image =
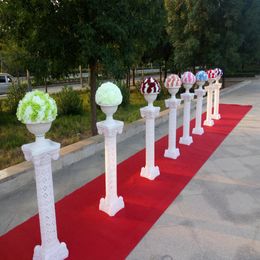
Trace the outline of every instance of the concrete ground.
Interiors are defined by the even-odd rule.
[[[221,98],[222,103],[252,104],[253,108],[218,148],[173,203],[169,207],[129,255],[127,260],[144,260],[211,259],[260,259],[260,152],[260,79],[256,79],[246,86],[230,93]],[[35,183],[32,182],[19,190],[4,197],[0,198],[0,235],[5,233],[37,212]],[[55,196],[57,200],[93,179],[104,171],[104,153],[100,152],[93,156],[68,167],[54,175]],[[119,144],[118,149],[118,162],[127,158],[144,147],[144,132]],[[168,124],[164,124],[155,130],[157,139],[167,133]],[[178,125],[182,124],[182,119],[178,118]]]

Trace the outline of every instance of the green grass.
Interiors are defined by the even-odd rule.
[[[4,100],[0,100],[0,170],[23,161],[25,160],[21,150],[21,145],[34,141],[34,137],[26,128],[26,126],[18,121],[15,115],[9,114],[6,108]],[[91,136],[90,125],[90,115],[89,92],[85,91],[81,91],[80,94],[83,99],[84,111],[83,115],[74,115],[58,116],[56,120],[54,121],[50,130],[45,137],[61,143],[62,147],[76,142]],[[130,94],[130,104],[125,107],[120,106],[114,117],[114,118],[125,122],[125,124],[130,123],[141,118],[139,109],[147,104],[142,95],[139,92],[135,91]],[[97,111],[97,117],[98,121],[104,120],[105,116],[99,108]],[[165,109],[164,100],[157,100],[154,104],[161,107],[161,111]]]

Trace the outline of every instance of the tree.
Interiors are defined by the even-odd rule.
[[[98,66],[117,79],[123,76],[131,67],[135,63],[141,58],[143,53],[146,49],[156,45],[158,40],[162,25],[162,14],[164,9],[163,0],[148,1],[144,0],[124,1],[82,0],[61,1],[23,0],[6,0],[4,6],[5,26],[9,31],[17,45],[24,47],[26,51],[30,54],[30,59],[26,62],[30,66],[29,70],[37,77],[45,79],[50,76],[55,78],[65,74],[71,69],[83,65],[90,68],[91,106],[91,127],[93,135],[97,133],[96,124],[96,112],[95,95],[97,86],[96,83]]]
[[[165,0],[168,17],[168,24],[167,28],[174,50],[174,64],[177,70],[183,70],[189,68],[193,68],[194,70],[195,65],[205,66],[208,62],[216,41],[220,38],[220,34],[213,29],[215,29],[210,22],[210,19],[215,16],[216,3],[209,0],[184,0],[186,1],[178,0],[173,1],[169,0]],[[212,60],[213,56],[210,60]]]
[[[118,1],[114,0],[108,1],[85,1],[79,0],[68,3],[74,7],[79,18],[77,28],[77,32],[81,45],[81,55],[82,63],[88,63],[90,68],[91,105],[92,123],[92,133],[96,135],[96,106],[94,97],[96,92],[96,87],[97,68],[98,64],[102,65],[103,69],[117,79],[121,77],[130,70],[131,66],[137,63],[137,60],[141,58],[144,51],[151,46],[155,46],[158,39],[157,35],[160,34],[162,21],[163,1],[146,1],[142,0],[128,1]]]
[[[68,15],[64,16],[59,12],[59,7],[50,1],[46,1],[36,0],[32,1],[26,0],[6,0],[0,3],[1,7],[0,17],[3,22],[2,26],[7,34],[9,35],[10,41],[16,44],[17,48],[23,49],[27,53],[26,60],[23,56],[23,62],[27,65],[26,67],[33,73],[35,78],[46,80],[47,78],[52,77],[56,78],[62,75],[66,75],[70,69],[75,67],[75,57],[78,56],[74,54],[78,49],[77,43],[71,35],[72,30],[70,21]]]

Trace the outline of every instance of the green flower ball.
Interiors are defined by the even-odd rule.
[[[122,95],[120,90],[116,85],[111,82],[107,82],[105,83],[104,83],[97,89],[95,97],[95,100],[98,105],[103,106],[101,105],[108,106],[116,106],[122,103]]]
[[[36,91],[29,92],[26,94],[22,100],[20,100],[17,110],[16,114],[19,121],[26,124],[35,123],[40,123],[53,121],[56,118],[57,114],[57,106],[55,100],[48,95],[48,94],[38,90],[34,90]]]

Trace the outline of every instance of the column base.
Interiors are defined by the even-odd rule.
[[[100,210],[106,213],[110,216],[113,216],[125,206],[124,203],[123,197],[121,196],[113,198],[113,200],[109,200],[106,198],[102,198],[100,199],[99,210]]]
[[[34,248],[34,251],[33,260],[63,260],[67,258],[69,254],[66,244],[63,242],[59,242],[53,246],[49,248],[43,248],[42,246],[38,245]]]
[[[177,148],[170,150],[171,149],[166,149],[164,155],[164,157],[173,159],[177,159],[179,157],[180,153],[178,148]]]
[[[153,180],[158,176],[160,175],[159,167],[157,166],[148,167],[146,166],[147,167],[142,167],[140,175],[145,178],[150,179],[148,180]]]
[[[204,133],[204,129],[201,127],[199,128],[193,128],[192,133],[193,134],[198,135],[202,135]]]
[[[212,118],[213,119],[217,120],[221,119],[221,118],[220,114],[216,114],[215,116],[213,113]]]
[[[212,120],[205,120],[203,124],[205,126],[213,126],[214,125],[214,121]]]
[[[192,143],[193,143],[193,138],[190,136],[186,137],[181,137],[179,141],[180,144],[189,145]]]

